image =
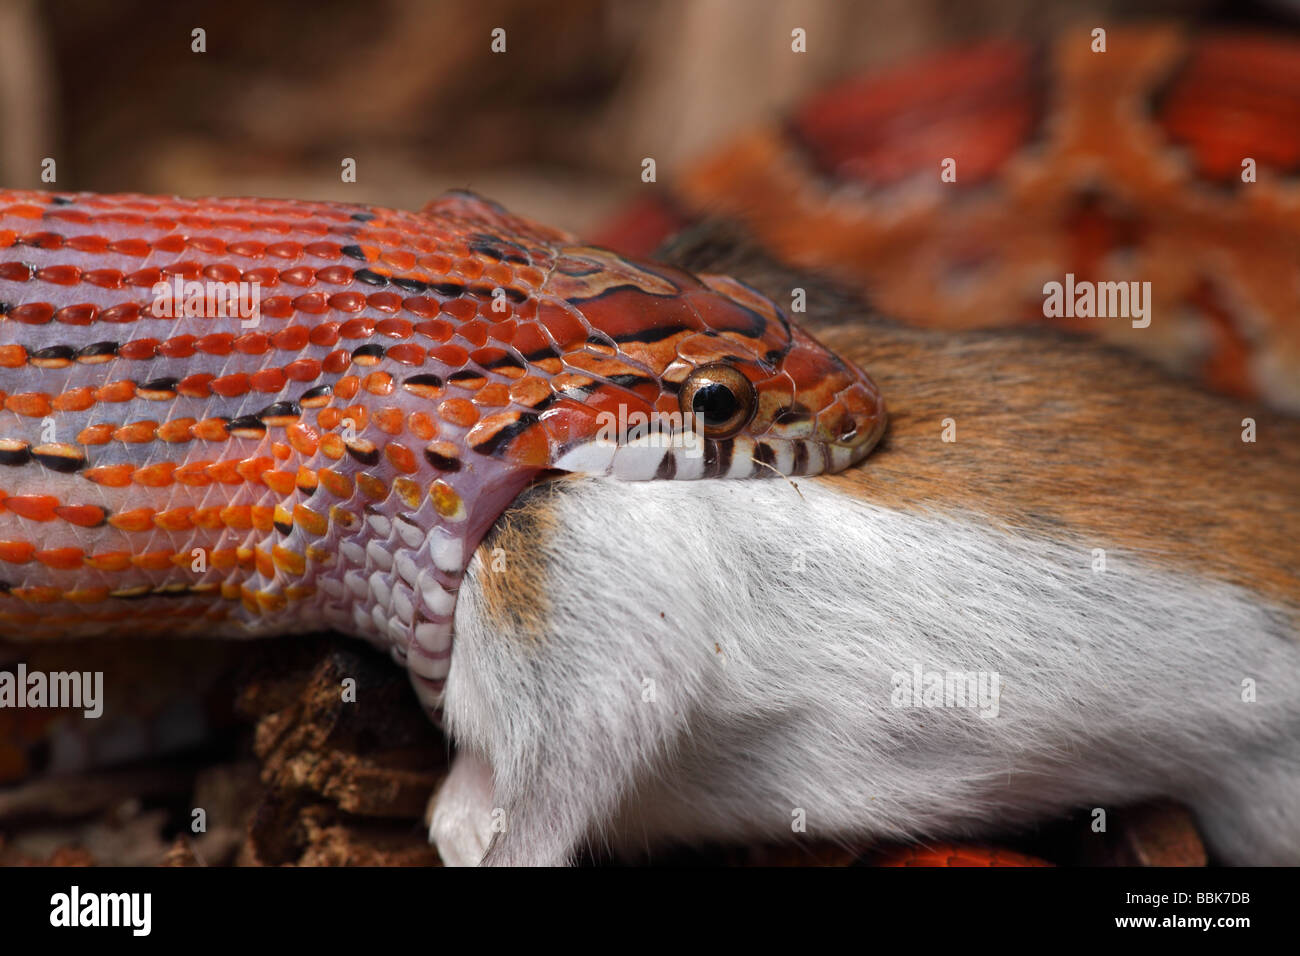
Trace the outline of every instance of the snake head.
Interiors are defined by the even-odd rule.
[[[885,430],[886,414],[878,388],[860,371],[795,326],[774,302],[742,282],[725,276],[701,275],[582,244],[570,234],[534,223],[472,193],[457,191],[437,199],[425,211],[474,238],[470,250],[482,250],[518,278],[535,275],[516,299],[522,321],[508,323],[510,355],[501,350],[500,367],[485,368],[489,375],[510,373],[513,410],[489,416],[466,437],[474,451],[505,459],[522,471],[558,471],[633,479],[808,475],[843,470],[866,456]]]
[[[774,302],[735,278],[692,274],[669,266],[632,260],[602,248],[571,246],[559,249],[555,265],[539,295],[539,321],[563,347],[563,371],[551,380],[557,401],[541,415],[551,431],[555,468],[586,474],[608,474],[627,479],[806,475],[843,470],[867,455],[883,433],[887,419],[880,392],[864,372],[840,358],[793,324]]]

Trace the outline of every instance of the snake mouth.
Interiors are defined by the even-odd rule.
[[[865,459],[880,440],[887,425],[883,413],[840,441],[829,442],[811,438],[755,437],[743,435],[721,440],[704,440],[698,444],[665,443],[652,436],[617,445],[589,442],[574,447],[555,464],[556,471],[593,477],[608,476],[623,480],[684,480],[718,478],[757,478],[809,476],[839,472]]]

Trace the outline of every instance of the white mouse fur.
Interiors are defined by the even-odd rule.
[[[1104,572],[1095,570],[1091,543],[1003,532],[977,515],[909,513],[873,505],[816,480],[724,482],[567,481],[532,492],[476,554],[461,592],[445,715],[461,753],[433,808],[431,835],[448,863],[565,864],[590,840],[626,856],[680,841],[916,839],[977,836],[1083,808],[1108,809],[1161,794],[1191,805],[1212,848],[1226,862],[1300,864],[1300,649],[1292,617],[1252,592],[1111,549]],[[916,669],[997,674],[997,708],[896,706],[893,677]]]

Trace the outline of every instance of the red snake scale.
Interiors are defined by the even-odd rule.
[[[961,328],[1043,321],[1043,283],[1063,278],[1151,281],[1151,327],[1077,318],[1062,323],[1136,349],[1217,389],[1300,409],[1300,45],[1254,35],[1198,36],[1163,27],[1111,32],[1104,55],[1078,30],[1045,47],[997,40],[831,87],[784,120],[734,141],[622,216],[598,237],[615,255],[458,193],[415,213],[341,204],[0,192],[0,636],[30,638],[107,632],[277,634],[329,627],[374,641],[406,664],[425,705],[436,711],[447,671],[456,588],[477,540],[522,488],[557,470],[654,478],[811,474],[842,469],[864,457],[884,429],[883,401],[868,379],[799,331],[777,305],[730,278],[687,274],[638,259],[679,226],[714,215],[737,221],[777,258],[861,289],[882,312],[923,326]],[[261,320],[152,314],[153,289],[174,280],[258,283]],[[603,421],[705,410],[704,455],[634,445],[625,427],[613,443],[597,440]],[[1017,865],[1036,862],[1006,851],[940,847],[894,855],[895,865]],[[946,159],[956,160],[954,183],[938,176]]]

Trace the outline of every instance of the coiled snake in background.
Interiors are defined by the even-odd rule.
[[[405,663],[423,703],[436,713],[449,666],[456,587],[478,539],[524,487],[557,471],[645,479],[814,475],[862,460],[885,429],[884,402],[868,378],[791,325],[781,306],[726,276],[694,276],[591,247],[467,194],[448,195],[417,214],[341,204],[0,192],[0,565],[2,634],[9,637],[293,633],[330,628],[368,638]],[[1300,410],[1300,232],[1300,53],[1291,43],[1249,36],[1188,38],[1166,29],[1113,32],[1105,57],[1072,34],[1051,51],[991,42],[828,90],[774,128],[758,131],[702,161],[664,195],[639,203],[599,236],[601,245],[644,255],[676,228],[709,215],[738,221],[775,257],[863,290],[883,313],[930,327],[966,328],[1041,320],[1043,282],[1062,277],[1151,280],[1158,322],[1147,328],[1077,319],[1069,327],[1105,335],[1225,391]],[[174,282],[259,283],[261,320],[154,314],[154,289]],[[604,421],[629,414],[702,414],[705,454],[597,438]],[[955,159],[955,182],[939,178],[946,158]]]
[[[643,252],[687,222],[709,214],[737,220],[782,261],[825,272],[866,293],[880,312],[924,327],[964,329],[1044,322],[1043,284],[1071,273],[1079,280],[1149,281],[1160,322],[1144,328],[1089,318],[1051,320],[1066,329],[1092,334],[1147,355],[1220,391],[1300,412],[1300,232],[1300,48],[1288,40],[1252,33],[1191,35],[1173,26],[1109,31],[1106,53],[1093,52],[1087,29],[1069,31],[1048,48],[1000,40],[940,55],[834,87],[808,101],[784,122],[743,137],[694,166],[666,199],[646,199],[598,237],[619,248]],[[955,182],[940,181],[943,162],[954,159]]]

